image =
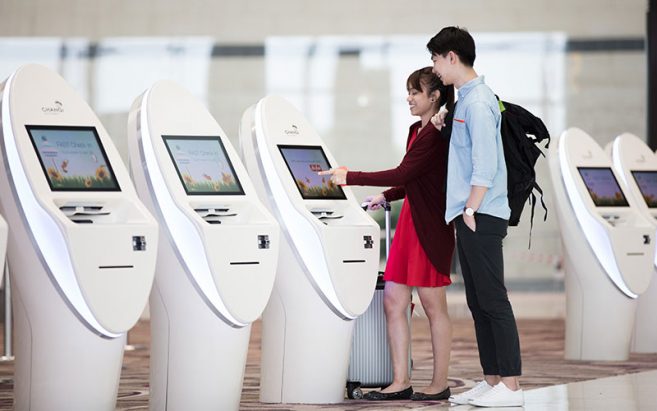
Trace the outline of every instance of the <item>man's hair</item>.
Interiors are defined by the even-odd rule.
[[[446,56],[449,51],[453,51],[459,58],[462,63],[469,67],[473,67],[476,55],[474,40],[466,29],[454,26],[442,28],[435,36],[431,38],[427,45],[428,50],[434,55]]]

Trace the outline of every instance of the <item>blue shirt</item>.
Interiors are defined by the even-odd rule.
[[[462,214],[473,185],[483,186],[488,188],[477,212],[508,220],[510,213],[507,196],[507,173],[501,136],[501,115],[498,102],[493,92],[484,82],[484,76],[479,76],[463,85],[458,91],[458,103],[455,110],[449,150],[446,205],[445,219],[447,223]]]

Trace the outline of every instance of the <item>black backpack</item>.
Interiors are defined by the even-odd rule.
[[[511,213],[509,220],[509,226],[517,226],[519,222],[525,203],[529,202],[531,207],[530,234],[533,227],[534,210],[536,203],[536,197],[534,190],[539,193],[542,206],[545,212],[544,222],[547,218],[547,209],[543,200],[543,191],[537,183],[534,167],[539,156],[546,156],[537,145],[547,139],[545,148],[549,148],[550,135],[542,120],[520,106],[502,100],[498,98],[501,114],[501,133],[507,171],[507,180],[508,200]]]

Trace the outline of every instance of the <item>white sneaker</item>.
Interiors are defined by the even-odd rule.
[[[488,384],[484,379],[469,390],[454,396],[450,396],[449,402],[456,404],[465,405],[470,404],[470,400],[477,398],[492,389],[493,387]]]
[[[469,404],[481,407],[520,407],[524,405],[524,398],[523,391],[520,389],[513,391],[507,387],[504,383],[500,382],[482,395],[470,400]]]

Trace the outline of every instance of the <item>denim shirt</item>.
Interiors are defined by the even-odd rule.
[[[458,102],[454,115],[448,158],[447,195],[445,219],[447,223],[462,214],[473,185],[483,186],[488,188],[477,212],[508,220],[510,213],[507,196],[507,173],[501,136],[501,115],[498,102],[493,92],[484,82],[484,76],[479,76],[463,85],[458,91]]]

